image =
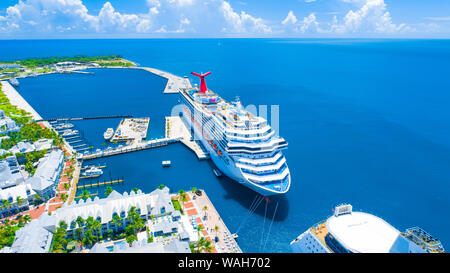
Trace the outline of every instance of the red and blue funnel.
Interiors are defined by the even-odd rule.
[[[206,93],[207,89],[206,83],[205,81],[205,77],[211,73],[212,72],[208,72],[202,75],[194,72],[191,72],[191,74],[199,77],[201,81],[200,86],[200,93]]]

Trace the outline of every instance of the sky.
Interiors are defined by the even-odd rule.
[[[0,0],[0,39],[28,39],[105,38],[178,38],[211,37],[286,37],[290,38],[315,37],[324,38],[347,37],[430,38],[450,38],[450,0],[228,0],[75,0]]]

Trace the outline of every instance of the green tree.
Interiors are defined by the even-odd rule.
[[[105,197],[109,196],[112,192],[113,190],[113,188],[109,186],[105,189]]]

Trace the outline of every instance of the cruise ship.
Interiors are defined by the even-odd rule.
[[[207,88],[205,78],[210,72],[202,75],[192,72],[192,74],[200,78],[200,87],[181,89],[180,94],[184,107],[181,115],[183,121],[193,134],[203,145],[208,152],[212,160],[220,171],[227,176],[266,197],[268,196],[286,193],[290,189],[291,176],[282,150],[287,148],[288,144],[284,138],[277,136],[265,119],[244,110],[239,100],[231,103],[224,100],[217,94]]]
[[[318,223],[314,225],[290,243],[293,252],[298,253],[444,253],[445,251],[441,242],[419,227],[408,228],[405,232],[401,232],[382,219],[374,215],[362,212],[354,212],[351,205],[346,204],[335,207],[333,215],[326,220]]]

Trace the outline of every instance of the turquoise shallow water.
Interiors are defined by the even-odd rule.
[[[450,123],[448,66],[450,62],[450,40],[284,40],[242,39],[176,40],[89,40],[51,41],[0,41],[0,59],[22,58],[31,56],[120,54],[143,65],[163,69],[179,75],[187,75],[190,71],[213,72],[207,79],[208,86],[230,101],[238,94],[244,105],[280,105],[280,133],[289,143],[289,149],[285,152],[292,175],[292,187],[287,195],[271,199],[266,218],[262,204],[254,215],[247,217],[248,208],[255,196],[253,192],[225,178],[219,179],[214,175],[210,161],[198,161],[193,153],[180,144],[92,161],[96,163],[107,163],[104,178],[124,176],[126,183],[114,187],[121,192],[136,187],[148,193],[161,183],[175,190],[193,187],[204,188],[231,231],[239,231],[239,244],[245,252],[289,252],[289,242],[311,225],[331,214],[333,206],[345,202],[351,203],[356,210],[368,211],[384,218],[400,230],[417,225],[441,239],[445,246],[450,245],[448,212],[450,208]],[[162,136],[164,117],[178,101],[177,95],[162,95],[165,79],[140,70],[100,70],[93,75],[51,75],[21,80],[20,92],[43,117],[115,114],[132,114],[136,116],[151,116],[149,138]],[[102,147],[102,134],[107,127],[116,127],[119,119],[75,122],[87,140],[96,147]],[[278,208],[266,247],[262,248],[277,201]],[[172,160],[172,168],[161,168],[161,160]]]

